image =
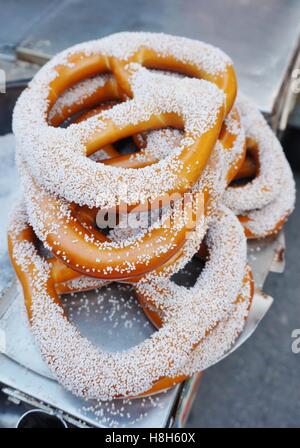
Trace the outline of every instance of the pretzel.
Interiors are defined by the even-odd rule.
[[[189,361],[189,369],[193,364],[193,372],[205,369],[205,363],[207,354],[212,350],[212,343],[215,353],[215,358],[218,359],[230,348],[231,343],[229,342],[230,338],[223,338],[223,327],[229,328],[233,335],[232,338],[233,341],[243,328],[243,322],[247,315],[253,294],[253,282],[251,273],[248,269],[244,279],[243,293],[238,296],[233,314],[224,324],[218,324],[214,330],[212,335],[208,334],[201,344],[194,351]],[[171,263],[160,268],[155,274],[163,273],[169,277],[186,264],[195,250],[193,246],[185,250],[185,255],[182,249],[181,254],[177,254],[177,258]],[[171,387],[187,378],[189,375],[183,374],[173,378],[166,378],[142,396],[158,392],[162,387],[167,388]],[[158,329],[162,324],[158,311],[154,311],[147,301],[139,293],[138,298],[143,307],[146,314]],[[161,143],[163,138],[167,139],[169,145],[172,140],[180,137],[173,131],[161,131],[156,131],[149,135],[149,140],[156,140],[156,143]],[[84,279],[83,284],[80,282],[72,284],[72,291],[79,291],[89,289],[96,286],[101,288],[102,284],[94,285],[90,285],[88,279]],[[215,165],[215,171],[221,170],[221,166]],[[219,336],[219,342],[216,348],[215,340]],[[163,134],[158,136],[156,139],[156,134]],[[166,148],[170,147],[166,144]],[[242,317],[240,313],[244,313]],[[159,149],[156,146],[155,150]],[[228,173],[226,178],[229,178]]]
[[[121,202],[130,203],[138,202],[141,196],[146,200],[159,198],[167,193],[182,193],[193,186],[205,166],[221,125],[223,114],[223,94],[212,84],[199,80],[180,80],[152,74],[137,67],[131,67],[131,75],[132,88],[135,95],[132,100],[117,105],[99,115],[65,129],[56,129],[58,138],[48,138],[55,149],[46,152],[47,160],[57,156],[60,137],[64,135],[80,146],[82,139],[89,139],[85,153],[90,154],[98,148],[130,133],[164,125],[185,126],[184,137],[176,153],[145,170],[125,170],[115,173],[113,168],[107,167],[113,177],[109,179],[97,175],[93,169],[88,173],[102,185],[101,204],[108,208]],[[108,243],[100,234],[90,233],[79,224],[75,214],[67,204],[62,204],[59,199],[51,196],[37,185],[37,179],[33,178],[29,189],[33,191],[30,218],[35,231],[54,253],[74,269],[103,279],[119,279],[142,274],[166,262],[182,244],[187,230],[183,225],[178,231],[155,229],[140,242],[136,241],[131,246],[121,247]],[[85,157],[77,166],[77,173],[73,156],[66,164],[62,163],[64,181],[74,183],[74,177],[84,166],[84,162],[93,162]],[[34,173],[32,162],[35,158],[33,153],[26,157],[26,142],[22,141],[19,152],[19,159]],[[91,178],[76,204],[91,204],[84,195],[96,185]],[[19,124],[18,110],[23,110],[26,105],[26,93],[20,100],[15,113],[15,123]],[[39,75],[30,87],[30,97],[35,96],[32,90],[39,92]],[[199,114],[199,105],[205,100],[212,104]],[[192,105],[188,98],[194,89],[196,104]],[[105,164],[93,164],[94,168],[100,167],[105,168]],[[36,125],[37,133],[46,134],[45,126],[42,133]],[[61,82],[61,67],[56,82]],[[21,137],[28,135],[21,127]],[[56,130],[44,124],[49,132]],[[105,189],[113,191],[113,195],[105,193]],[[72,176],[69,172],[70,167],[75,170]],[[106,91],[104,86],[101,90],[103,96]],[[143,185],[148,196],[143,195]],[[44,149],[40,148],[38,152],[40,156]],[[37,226],[44,230],[43,236]],[[48,95],[46,104],[51,103]],[[127,191],[126,185],[133,188]],[[196,150],[201,144],[201,151]],[[36,214],[37,208],[39,215],[38,220]],[[32,146],[37,147],[36,140]],[[35,202],[39,196],[40,203]],[[51,219],[49,208],[53,214]],[[51,231],[55,226],[55,234]],[[111,88],[111,82],[106,81]],[[51,170],[56,173],[61,170]]]
[[[175,287],[171,301],[164,296],[152,298],[155,304],[164,314],[164,323],[162,328],[149,339],[131,350],[117,354],[104,352],[93,347],[91,343],[82,337],[64,316],[51,274],[49,264],[39,256],[34,243],[34,235],[27,223],[26,213],[22,207],[15,212],[9,231],[9,249],[12,262],[23,288],[26,307],[32,330],[44,358],[52,371],[62,384],[76,394],[84,397],[106,399],[121,396],[136,395],[164,388],[173,382],[172,378],[181,377],[186,368],[188,357],[205,336],[207,331],[220,321],[227,320],[227,311],[231,308],[230,303],[235,300],[243,283],[246,261],[246,247],[242,229],[232,214],[223,209],[215,219],[211,232],[211,257],[197,284],[195,298],[192,293],[187,300],[177,295]],[[150,290],[143,282],[138,289],[148,295]],[[205,282],[209,278],[214,278],[213,282]],[[204,284],[204,289],[200,288],[199,282]]]
[[[251,238],[262,238],[276,233],[280,230],[293,209],[295,200],[295,188],[292,174],[282,148],[279,142],[260,112],[244,97],[239,97],[237,107],[241,114],[241,121],[245,131],[247,142],[247,151],[252,157],[249,173],[249,161],[244,174],[254,176],[251,181],[241,186],[229,186],[224,193],[223,202],[237,214],[245,229],[246,237]]]
[[[184,127],[184,134],[179,151],[142,173],[128,170],[115,172],[102,164],[87,173],[88,161],[84,157],[78,158],[78,162],[66,154],[60,154],[63,178],[49,184],[49,173],[58,173],[57,169],[48,171],[43,186],[50,189],[65,187],[64,192],[56,190],[65,198],[81,204],[111,208],[123,201],[130,204],[141,201],[149,201],[174,192],[182,193],[190,189],[198,178],[206,163],[218,135],[224,114],[230,110],[236,92],[234,71],[228,58],[218,50],[190,41],[184,41],[186,45],[181,61],[177,60],[175,38],[151,35],[152,48],[148,35],[130,35],[124,50],[126,56],[117,55],[119,44],[124,42],[124,36],[113,36],[96,44],[97,51],[83,55],[77,47],[58,57],[42,70],[32,83],[28,92],[30,103],[25,92],[15,110],[14,131],[23,137],[24,115],[42,126],[35,126],[34,144],[22,141],[20,158],[24,159],[34,176],[40,180],[44,164],[39,165],[42,153],[52,165],[59,154],[58,147],[65,152],[65,137],[73,141],[72,147],[85,148],[86,155],[90,155],[97,149],[131,133],[164,126]],[[102,250],[107,242],[100,237],[102,261],[99,265],[99,241],[87,241],[95,238],[94,232],[90,235],[80,227],[78,236],[65,215],[55,238],[50,232],[52,223],[42,224],[48,231],[47,235],[40,235],[55,254],[71,265],[73,269],[102,278],[120,279],[141,274],[166,262],[183,241],[183,232],[171,240],[161,233],[157,235],[156,241],[165,237],[167,246],[161,247],[159,261],[153,238],[145,241],[139,252],[144,253],[145,246],[151,246],[155,249],[147,253],[147,268],[144,259],[142,269],[135,269],[136,260],[128,256],[129,246],[118,251],[114,245],[108,245],[108,258]],[[66,118],[67,113],[74,114],[80,109],[81,99],[76,98],[76,89],[67,93],[63,101],[54,104],[60,94],[86,76],[94,75],[96,59],[99,72],[111,68],[127,94],[134,99],[118,105],[94,118],[72,126],[67,130],[55,132],[45,119],[48,111],[50,123],[56,125]],[[221,91],[210,83],[203,81],[173,79],[171,83],[141,70],[137,70],[136,61],[160,68],[162,63],[168,69],[176,68],[210,80],[223,89],[226,95],[225,108]],[[86,105],[90,106],[97,101],[115,100],[123,97],[114,79],[109,76],[91,81],[88,95],[83,95]],[[37,147],[36,137],[40,138],[49,132],[49,141],[55,149],[40,146],[37,155],[32,151],[26,158],[26,147],[32,146]],[[79,182],[85,182],[85,186],[77,185],[75,193],[81,190],[80,197],[69,196],[68,182],[74,184],[74,177],[77,173]],[[60,210],[59,202],[43,195],[44,211],[50,204],[52,209]],[[91,190],[95,176],[100,185],[106,185],[107,194]],[[197,106],[186,99],[194,90]],[[111,265],[112,255],[121,260],[113,269]],[[38,99],[40,107],[32,108],[32,98]],[[119,188],[125,184],[133,188],[129,192]],[[71,242],[80,238],[80,244],[70,248]],[[60,247],[55,252],[53,246],[58,244],[58,236]],[[85,89],[82,82],[77,91]],[[29,214],[34,227],[36,220]],[[160,98],[160,89],[163,84],[163,93]],[[76,220],[76,216],[71,215],[71,221]],[[78,253],[84,254],[78,261]],[[37,177],[36,162],[39,166]],[[130,58],[126,52],[130,48]],[[68,237],[64,237],[64,232],[68,232]],[[203,55],[195,54],[201,50]],[[129,114],[129,123],[125,122]],[[204,107],[200,113],[202,102]]]
[[[88,243],[94,247],[93,252],[84,250],[81,246],[79,249],[78,240],[70,254],[70,250],[66,253],[62,240],[69,222],[64,220],[60,226],[61,230],[59,234],[58,223],[62,221],[62,216],[52,216],[51,221],[55,222],[56,237],[47,235],[47,227],[49,230],[50,210],[59,210],[60,214],[63,207],[60,203],[54,201],[53,197],[47,197],[44,191],[42,197],[46,196],[46,200],[40,200],[40,193],[37,187],[32,183],[26,185],[27,197],[26,201],[30,202],[32,196],[32,201],[36,203],[34,207],[28,205],[31,211],[30,216],[36,231],[37,228],[34,222],[42,223],[42,233],[38,229],[38,235],[42,241],[46,241],[47,245],[57,257],[63,257],[63,261],[68,260],[68,264],[76,270],[85,274],[92,275],[102,278],[109,279],[122,279],[138,275],[165,263],[168,258],[173,255],[174,251],[172,253],[165,250],[166,244],[162,245],[162,256],[156,264],[147,265],[146,271],[133,269],[138,255],[136,249],[136,245],[132,246],[133,250],[133,258],[130,260],[128,246],[122,251],[124,255],[120,256],[120,251],[115,261],[117,261],[117,273],[112,272],[112,261],[109,262],[110,270],[104,273],[98,263],[96,272],[93,263],[96,258],[103,257],[102,248],[96,240],[96,248],[93,242]],[[237,138],[236,135],[230,134],[227,129],[233,120],[237,121],[236,125],[230,128],[238,129],[238,117],[236,111],[231,114],[231,118],[226,120],[224,131],[222,134],[222,141],[224,145],[229,150],[229,142],[234,143],[236,139],[239,141],[239,152],[243,151],[243,133]],[[67,240],[71,241],[80,239],[83,245],[86,246],[87,230],[80,226],[75,217],[72,218],[76,221],[76,226],[77,230],[76,235],[70,235]],[[156,146],[156,152],[159,143],[162,142],[160,135],[157,143],[151,135],[149,138],[151,147],[151,141],[153,139],[152,146]],[[82,255],[87,254],[86,258],[79,265],[78,260],[78,253]],[[177,251],[180,246],[177,240],[173,240],[172,247]],[[130,270],[124,268],[121,264],[121,260],[129,262]],[[153,131],[153,136],[160,133],[164,136],[168,131]],[[143,246],[141,243],[141,252],[144,253],[145,249],[145,244],[149,245],[149,238]],[[198,187],[199,190],[208,188],[207,182],[203,182],[201,188]],[[55,249],[55,240],[60,242],[57,252]],[[212,174],[205,174],[202,179],[210,178]],[[73,270],[69,269],[72,279],[75,275]],[[65,282],[71,279],[66,277],[60,281]],[[88,281],[88,285],[94,285],[94,282]],[[161,240],[162,235],[160,232],[158,239]],[[104,260],[104,269],[108,262]],[[94,260],[90,254],[95,253]],[[100,241],[103,240],[103,236],[100,234]],[[91,231],[94,233],[95,229],[91,227]],[[173,144],[179,143],[178,139]],[[209,188],[211,193],[213,187]],[[221,172],[222,167],[218,168]],[[71,290],[67,287],[66,291]],[[166,232],[163,233],[165,238]],[[55,272],[53,277],[56,278]],[[183,137],[179,133],[177,135]],[[121,268],[124,272],[120,272]]]
[[[94,207],[113,207],[120,201],[133,204],[177,191],[186,191],[197,179],[203,169],[219,133],[223,118],[232,105],[236,91],[236,80],[230,60],[219,50],[196,41],[174,38],[170,36],[132,33],[111,36],[105,39],[75,46],[59,55],[43,67],[20,98],[15,109],[13,125],[18,147],[22,146],[22,153],[34,177],[45,187],[69,201]],[[126,61],[126,85],[130,87],[133,98],[85,122],[73,125],[66,129],[55,129],[47,124],[47,114],[61,93],[83,79],[112,69],[118,72],[115,76],[119,77]],[[86,157],[100,147],[132,134],[168,126],[184,128],[189,144],[181,146],[179,154],[139,171],[115,170],[101,164],[95,165]],[[163,94],[165,82],[161,86],[162,78],[156,78],[158,86],[151,82],[151,90],[146,79],[152,76],[147,70],[147,76],[137,77],[135,84],[132,79],[132,63],[139,60],[147,66],[183,70],[214,81],[215,85],[205,80],[181,79],[172,78],[173,88],[169,95]],[[131,189],[126,195],[118,191],[121,176],[125,185],[130,185]],[[94,184],[97,178],[97,184],[106,186],[105,192]],[[226,94],[224,107],[224,96],[217,86],[221,86]],[[169,172],[173,175],[167,181],[164,176]],[[107,101],[112,92],[107,93],[103,85]],[[34,130],[29,123],[35,123]]]

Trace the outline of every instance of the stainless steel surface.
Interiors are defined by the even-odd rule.
[[[50,12],[58,7],[61,2],[58,0],[49,0],[45,1],[37,0],[29,0],[25,1],[13,0],[2,0],[0,3],[1,12],[0,19],[0,57],[8,57],[9,54],[13,59],[14,48],[24,37],[28,37],[31,31],[46,17],[49,17]]]
[[[150,3],[139,0],[91,0],[87,2],[80,0],[71,1],[63,1],[31,29],[30,33],[19,45],[19,51],[25,57],[51,55],[77,42],[92,39],[123,30],[131,30],[160,31],[203,40],[219,46],[231,56],[236,68],[241,90],[252,98],[261,110],[278,122],[279,109],[284,107],[281,102],[286,96],[283,91],[287,86],[294,61],[299,50],[300,16],[300,2],[296,0],[216,0],[212,1],[200,0],[155,0]]]

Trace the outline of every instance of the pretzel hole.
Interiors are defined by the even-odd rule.
[[[146,339],[150,337],[156,330],[145,315],[138,301],[134,290],[132,286],[118,283],[112,283],[95,290],[62,295],[61,298],[63,308],[68,318],[78,329],[82,335],[87,337],[95,346],[110,352],[116,352],[129,349],[141,343]]]
[[[183,286],[187,288],[192,288],[195,284],[197,280],[205,266],[207,259],[199,256],[200,255],[196,254],[192,258],[183,268],[174,274],[170,279],[179,286]]]
[[[253,140],[247,137],[246,142],[246,147],[247,147],[245,160],[241,168],[237,174],[235,178],[231,183],[230,186],[239,187],[247,184],[254,180],[258,176],[260,171],[260,167],[258,151],[258,147],[257,143]]]

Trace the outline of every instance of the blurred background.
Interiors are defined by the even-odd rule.
[[[55,53],[75,43],[100,37],[115,32],[126,30],[166,32],[203,40],[218,46],[230,55],[236,68],[240,89],[254,100],[282,141],[287,155],[292,165],[298,187],[300,183],[300,108],[297,94],[300,89],[300,69],[300,4],[299,0],[164,0],[147,2],[140,0],[50,0],[46,1],[36,0],[18,1],[0,0],[0,68],[5,71],[7,94],[0,94],[0,136],[11,131],[11,112],[16,98],[28,81],[43,63]],[[270,274],[263,290],[274,298],[273,305],[253,336],[234,354],[205,372],[187,423],[191,427],[300,427],[300,354],[291,353],[292,331],[300,327],[300,290],[299,285],[300,261],[300,207],[298,198],[296,209],[285,227],[286,243],[286,268],[283,274]],[[16,405],[8,401],[4,394],[0,395],[0,427],[12,425]]]

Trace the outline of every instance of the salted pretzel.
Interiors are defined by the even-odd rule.
[[[246,237],[251,238],[261,238],[277,233],[281,228],[294,208],[295,196],[295,189],[293,176],[280,143],[266,122],[262,115],[252,103],[244,97],[239,97],[237,104],[238,109],[241,115],[241,121],[245,131],[247,142],[247,153],[253,157],[245,168],[245,175],[252,176],[252,180],[243,185],[235,185],[227,187],[223,199],[224,203],[237,214],[245,229]]]
[[[115,244],[108,244],[106,239],[92,233],[79,224],[76,218],[76,213],[72,213],[71,206],[40,188],[35,179],[30,180],[30,174],[23,168],[23,179],[27,179],[26,190],[30,191],[26,196],[27,207],[30,208],[29,217],[34,228],[40,239],[45,242],[55,255],[71,265],[74,270],[97,277],[107,279],[119,279],[138,275],[149,271],[166,261],[170,258],[183,242],[187,229],[183,226],[176,230],[174,226],[169,229],[156,229],[144,236],[142,241],[135,241],[131,246],[119,247]],[[199,142],[197,132],[201,129],[202,117],[199,116],[198,105],[191,105],[189,99],[191,89],[195,89],[196,100],[201,101],[201,97],[204,92],[202,83],[207,81],[170,79],[162,75],[150,74],[143,70],[138,70],[133,76],[136,87],[136,105],[142,103],[142,109],[139,105],[138,120],[148,101],[152,105],[154,112],[158,106],[162,111],[168,101],[173,104],[172,108],[176,108],[178,103],[182,108],[182,112],[185,119],[187,128],[193,126],[192,130],[182,139],[177,154],[184,153],[184,162],[180,163],[180,155],[176,160],[176,153],[154,165],[156,167],[161,164],[161,171],[155,170],[156,178],[150,170],[147,175],[152,174],[152,186],[156,185],[156,190],[160,189],[159,198],[166,189],[170,192],[170,185],[176,186],[175,192],[182,193],[187,186],[192,187],[191,179],[196,180],[199,165],[206,163],[207,154],[203,156],[200,151],[196,151],[194,143]],[[101,114],[117,113],[117,107],[121,108],[118,120],[123,116],[127,122],[128,115],[137,113],[130,100],[116,106]],[[199,137],[204,145],[212,139],[211,134],[208,130],[203,138]],[[23,151],[18,151],[18,159],[25,159],[23,165],[28,165]],[[126,193],[121,188],[123,184],[119,178],[117,187],[121,192],[121,197]],[[137,179],[138,170],[123,170],[130,173]],[[132,186],[135,194],[139,194],[133,180]],[[214,85],[209,85],[205,87],[206,94],[211,87],[215,90]],[[92,118],[77,125],[85,126]],[[165,171],[168,166],[173,168],[166,175]],[[148,189],[147,181],[142,175],[143,182]],[[163,85],[163,93],[159,99],[159,92]],[[102,191],[109,184],[102,184]],[[155,92],[155,101],[150,99]],[[146,87],[147,92],[144,91],[140,84]],[[177,214],[173,220],[178,223]],[[104,167],[103,163],[94,165]],[[78,128],[71,130],[76,133]],[[181,176],[185,171],[185,177]],[[147,168],[151,170],[152,166]]]
[[[164,320],[163,327],[149,339],[134,348],[122,353],[109,353],[98,350],[77,331],[64,316],[47,261],[43,260],[36,250],[33,231],[27,224],[27,217],[24,208],[20,207],[15,213],[9,231],[9,249],[14,267],[23,287],[27,311],[29,316],[32,330],[43,356],[53,373],[65,387],[80,396],[105,399],[151,392],[172,386],[175,379],[191,373],[186,371],[189,356],[212,328],[222,321],[228,322],[228,313],[242,286],[246,263],[246,245],[242,230],[234,216],[223,209],[215,219],[215,235],[212,229],[210,260],[197,283],[196,294],[190,293],[187,301],[172,288],[173,298],[169,301],[162,290],[162,296],[151,298],[156,307],[163,312]],[[153,284],[144,283],[138,287],[148,298]],[[225,255],[225,251],[231,255],[230,260]],[[214,281],[207,281],[213,277]],[[164,284],[157,283],[164,288]]]
[[[111,244],[100,235],[79,226],[76,216],[70,209],[65,211],[64,219],[57,214],[62,208],[58,198],[50,197],[43,189],[59,194],[62,198],[80,205],[110,209],[122,203],[133,204],[151,201],[175,193],[183,193],[191,189],[203,170],[218,136],[224,115],[230,110],[236,93],[236,80],[230,60],[217,49],[192,41],[165,36],[142,34],[121,34],[70,49],[55,58],[41,70],[19,100],[14,113],[14,128],[19,156],[24,162],[37,192],[41,184],[39,219],[45,218],[41,223],[37,223],[35,211],[37,204],[31,204],[30,219],[36,233],[61,260],[70,264],[73,269],[102,278],[120,279],[144,273],[166,262],[183,242],[184,229],[171,237],[155,230],[144,238],[144,244],[139,245],[138,257],[133,261],[134,251],[127,246],[121,248]],[[123,137],[148,130],[168,126],[183,128],[184,135],[177,150],[166,158],[137,171],[95,163],[86,157]],[[52,128],[66,118],[67,113],[76,114],[82,100],[75,95],[85,89],[84,79],[110,69],[115,77],[106,76],[92,80],[88,93],[81,96],[88,107],[98,101],[122,100],[126,95],[132,98],[80,123],[74,123],[67,129]],[[153,68],[181,71],[198,76],[201,80],[164,77],[141,69],[141,65]],[[59,96],[78,82],[77,89],[66,93],[63,101],[59,102]],[[167,243],[159,251],[156,242],[163,237]],[[28,132],[26,120],[31,120],[35,125],[32,132]],[[175,42],[185,44],[180,57]],[[49,216],[48,207],[52,210],[53,224]],[[112,258],[121,260],[112,267]],[[56,235],[51,231],[55,222]],[[46,235],[41,233],[41,228],[45,229]],[[56,169],[59,158],[60,168]],[[78,253],[83,255],[78,259]]]
[[[202,178],[197,188],[202,189],[204,184],[208,184],[211,183],[211,189],[215,189],[211,193],[211,197],[220,197],[224,188],[223,177],[220,173],[223,166],[224,166],[222,160],[219,156],[220,152],[215,148],[213,155],[210,161],[210,165],[205,168],[204,178]],[[55,285],[55,290],[61,292],[69,292],[78,289],[90,289],[90,287],[98,287],[102,284],[92,284],[93,279],[81,278],[70,280],[69,281],[69,287],[64,284]],[[185,258],[182,257],[181,264],[186,259],[190,258],[191,254],[195,253],[199,244],[203,237],[203,225],[200,225],[198,231],[192,233],[192,237],[187,240],[182,250]],[[178,381],[182,381],[185,377],[184,375],[179,375],[173,378],[167,378],[161,379],[145,393],[152,393],[170,387]],[[54,286],[53,274],[53,260],[49,260],[47,263],[47,267],[51,280]],[[31,234],[30,238],[21,235],[20,239],[24,244],[24,238],[26,244],[30,241],[33,245],[35,237],[31,228]],[[30,302],[30,296],[33,292],[29,292],[26,301],[29,317],[33,305]],[[10,249],[12,255],[13,253],[13,237],[10,235]],[[22,229],[22,220],[20,216],[17,216],[15,221],[20,223]],[[56,280],[62,280],[63,278],[61,273],[56,276]],[[170,262],[169,269],[173,269],[173,263]],[[63,266],[61,266],[62,270],[71,270]],[[24,280],[21,275],[20,278],[24,286]],[[166,273],[167,267],[166,264],[163,268]],[[25,236],[28,231],[28,227],[27,225]],[[70,278],[68,274],[64,279]],[[56,266],[59,262],[56,259]],[[57,266],[56,267],[56,272],[58,271]]]
[[[231,109],[236,93],[236,80],[230,60],[221,51],[196,41],[155,34],[123,33],[96,41],[75,46],[58,55],[42,68],[18,101],[14,114],[13,126],[18,147],[22,146],[22,152],[34,177],[45,187],[69,201],[94,207],[112,207],[121,201],[132,204],[175,191],[188,189],[197,179],[203,169],[219,133],[224,115]],[[47,124],[47,114],[58,97],[68,88],[86,78],[110,70],[128,86],[133,98],[92,119],[65,129],[55,129]],[[168,126],[184,128],[190,144],[182,145],[179,153],[170,158],[169,162],[163,161],[139,171],[115,170],[101,164],[94,165],[86,156],[103,146],[124,137],[148,130]],[[137,79],[138,89],[132,80],[132,66],[138,61],[149,67],[189,72],[202,78],[199,82],[192,79],[174,80],[173,96],[168,98],[163,94],[164,88],[150,89],[144,77]],[[159,172],[168,173],[170,168],[172,176],[158,188],[156,180],[160,179]],[[125,195],[117,190],[121,177],[125,185],[130,185],[132,190]],[[197,102],[197,127],[193,128],[196,121],[187,120],[191,110],[195,108]],[[178,100],[174,111],[174,94]],[[105,191],[94,185],[99,185],[106,186]],[[226,93],[224,109],[224,95],[219,87]],[[183,94],[185,83],[188,93]],[[110,100],[109,93],[103,100]],[[74,176],[76,176],[76,190],[74,186]],[[65,144],[72,141],[71,147]],[[60,170],[50,169],[59,166]]]

